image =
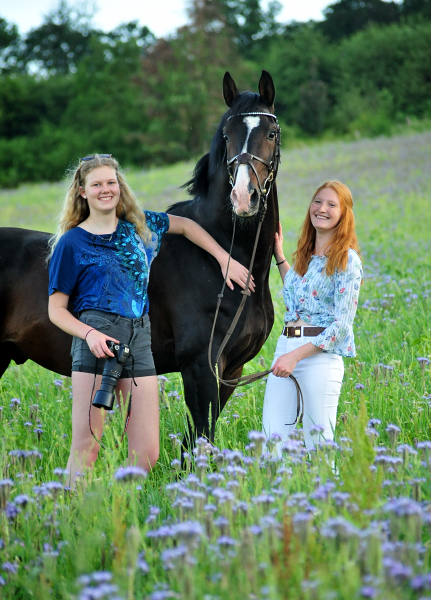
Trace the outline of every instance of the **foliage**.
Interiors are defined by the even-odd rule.
[[[397,600],[416,600],[430,596],[430,442],[431,391],[429,325],[431,290],[428,255],[431,220],[429,205],[431,136],[430,132],[372,140],[337,141],[284,152],[277,180],[287,256],[293,250],[309,197],[323,179],[340,178],[352,188],[359,239],[361,243],[365,275],[355,325],[358,357],[344,361],[346,368],[338,412],[335,446],[323,443],[308,456],[300,446],[300,429],[286,447],[281,460],[265,452],[259,439],[265,382],[260,382],[236,391],[217,423],[216,448],[210,449],[204,440],[198,442],[192,472],[179,473],[180,441],[186,422],[181,381],[176,373],[160,379],[161,454],[157,468],[145,479],[125,478],[126,442],[117,451],[102,451],[92,476],[75,493],[66,488],[63,470],[70,447],[71,419],[70,380],[30,364],[9,367],[0,384],[0,586],[2,598],[111,599],[229,599],[308,600],[315,598]],[[0,203],[3,224],[28,225],[21,219],[51,219],[60,186],[32,185],[9,193],[11,201]],[[133,188],[153,202],[151,208],[162,210],[169,204],[172,191],[190,177],[192,163],[143,173],[134,171],[127,175]],[[285,312],[277,268],[271,269],[271,287],[276,308],[276,324],[260,355],[245,367],[248,373],[269,367]],[[106,443],[112,445],[122,430],[119,408],[108,424]]]
[[[259,60],[260,55],[267,50],[271,36],[280,29],[280,24],[277,23],[276,18],[282,7],[280,3],[276,0],[272,0],[269,2],[266,10],[263,9],[259,0],[221,0],[221,7],[228,23],[232,30],[235,37],[235,41],[239,48],[242,55],[248,58]]]
[[[399,20],[400,16],[399,4],[381,0],[367,0],[363,1],[351,0],[339,0],[338,2],[331,4],[324,9],[323,13],[325,17],[323,21],[317,24],[317,28],[332,41],[338,41],[345,37],[349,37],[357,32],[367,28],[371,24],[387,25]]]
[[[281,6],[274,0],[263,7],[261,0],[191,0],[188,6],[189,22],[167,39],[156,39],[148,28],[133,21],[106,33],[92,27],[92,12],[88,5],[60,0],[57,8],[47,15],[41,26],[21,36],[15,26],[0,18],[0,187],[13,187],[25,181],[58,180],[76,157],[98,150],[115,154],[125,166],[139,167],[180,161],[207,152],[214,130],[224,109],[221,99],[221,83],[225,70],[232,72],[239,89],[254,89],[260,72],[264,68],[273,75],[277,92],[276,105],[277,116],[284,125],[283,143],[289,145],[311,139],[391,135],[400,124],[420,119],[426,123],[431,115],[430,89],[431,23],[429,0],[406,0],[400,4],[378,0],[341,0],[328,6],[323,22],[280,24],[276,19]]]
[[[212,0],[196,0],[191,4],[190,25],[179,30],[176,37],[168,40],[161,39],[150,49],[143,60],[142,71],[138,79],[145,102],[145,113],[148,119],[149,125],[143,141],[154,162],[170,162],[198,155],[207,151],[217,124],[225,109],[221,97],[221,84],[225,70],[230,68],[240,71],[245,69],[239,64],[231,39],[229,27],[221,11],[219,3]]]

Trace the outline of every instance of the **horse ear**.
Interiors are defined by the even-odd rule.
[[[228,107],[231,107],[233,103],[239,95],[239,92],[234,81],[229,72],[226,72],[223,79],[223,94],[225,102]]]
[[[274,109],[275,89],[272,77],[267,71],[263,70],[259,83],[259,92],[261,101],[269,108],[272,113]]]

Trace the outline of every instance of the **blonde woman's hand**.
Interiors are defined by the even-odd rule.
[[[235,289],[234,288],[233,282],[237,283],[242,289],[245,289],[249,270],[237,261],[231,258],[229,265],[229,270],[228,275],[226,279],[226,283],[231,290]],[[250,291],[255,292],[255,286],[253,276],[250,277],[249,287]],[[226,264],[221,264],[221,269],[224,278],[226,275],[227,261],[226,259]]]
[[[95,329],[90,329],[87,334],[85,340],[87,343],[91,352],[98,358],[103,359],[107,357],[114,357],[114,355],[109,349],[106,344],[106,340],[111,340],[117,343],[121,343],[117,339],[113,338],[102,333]]]

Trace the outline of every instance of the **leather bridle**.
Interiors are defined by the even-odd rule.
[[[227,168],[232,189],[235,185],[238,169],[241,164],[248,165],[252,170],[256,178],[259,188],[259,193],[260,201],[266,202],[267,197],[269,193],[271,185],[277,172],[281,155],[280,151],[281,143],[281,130],[276,116],[270,113],[262,112],[247,112],[245,113],[238,113],[228,117],[227,122],[234,118],[244,116],[263,116],[271,118],[275,121],[276,127],[275,136],[276,134],[276,141],[274,153],[272,159],[269,161],[250,153],[245,153],[239,154],[230,159],[227,157]],[[262,186],[253,161],[257,161],[265,165],[268,171],[268,174]],[[236,163],[236,169],[232,169]]]

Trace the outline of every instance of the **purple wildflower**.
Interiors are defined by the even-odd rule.
[[[364,598],[371,599],[375,598],[378,594],[378,592],[374,587],[370,586],[363,586],[360,590],[360,596]]]
[[[39,441],[42,437],[44,432],[41,428],[36,428],[35,427],[34,432],[38,439]]]
[[[144,557],[145,557],[145,552],[143,551],[138,554],[136,561],[136,567],[141,570],[141,572],[145,574],[149,573],[149,566]]]
[[[37,460],[42,458],[41,452],[34,450],[22,450],[13,450],[9,452],[9,456],[11,456],[13,462],[23,464],[28,461],[33,466]]]
[[[415,576],[410,582],[410,585],[413,590],[420,592],[431,589],[431,573],[427,573],[427,574]]]
[[[60,478],[66,477],[69,473],[70,472],[66,469],[63,469],[59,467],[58,467],[53,470],[53,474],[59,477]]]
[[[390,581],[389,582],[395,585],[399,585],[411,577],[412,573],[411,567],[407,566],[400,562],[389,557],[385,557],[383,560],[383,564],[385,571],[386,578]]]
[[[169,570],[173,570],[178,567],[183,566],[186,562],[193,563],[193,559],[189,555],[186,546],[180,545],[176,547],[171,549],[165,549],[161,554],[161,558],[165,569]]]
[[[172,537],[178,540],[185,544],[188,550],[189,550],[193,547],[198,543],[200,538],[204,533],[202,525],[196,521],[185,521],[177,524],[172,525],[171,529],[171,533]]]
[[[321,536],[329,538],[336,539],[340,541],[345,541],[357,536],[358,534],[358,529],[352,524],[343,517],[342,516],[338,516],[333,518],[330,518],[326,521],[321,529]]]
[[[284,442],[281,448],[282,453],[286,454],[295,455],[301,454],[303,451],[303,443],[297,440],[289,439]]]
[[[324,431],[324,426],[323,426],[319,424],[315,424],[314,426],[310,428],[310,435],[313,436],[320,436]]]
[[[21,402],[19,398],[12,398],[11,400],[10,407],[12,411],[16,411],[21,404]]]
[[[430,364],[430,360],[426,357],[417,357],[417,360],[423,372],[425,370],[426,366]]]
[[[314,516],[312,513],[304,512],[297,512],[293,517],[292,521],[293,527],[294,532],[299,536],[301,544],[304,545],[306,542],[309,534],[311,530],[312,522]]]
[[[7,572],[12,574],[16,574],[18,571],[18,565],[14,564],[16,563],[5,562],[3,563],[2,564],[2,569]]]
[[[275,497],[272,495],[263,493],[258,496],[254,497],[252,497],[252,501],[254,504],[263,505],[267,507],[268,507],[275,502]]]
[[[355,389],[358,390],[362,390],[366,387],[363,384],[359,383],[358,382],[355,386]]]
[[[395,445],[397,439],[401,431],[401,430],[397,425],[393,424],[388,424],[388,425],[385,430],[388,433],[390,441],[392,445]]]
[[[10,495],[11,488],[14,484],[12,480],[10,479],[2,479],[4,480],[0,480],[0,509],[4,509],[6,505]]]
[[[117,481],[125,482],[137,480],[145,478],[147,476],[147,472],[143,469],[139,467],[135,466],[128,466],[126,467],[120,467],[116,472],[114,476]]]
[[[21,506],[25,508],[28,503],[34,501],[28,495],[22,494],[23,495],[19,495],[14,498],[13,501],[16,505]]]
[[[228,536],[222,536],[217,539],[217,544],[222,547],[228,549],[226,548],[230,548],[234,547],[238,544],[237,540],[234,539]]]
[[[18,514],[22,511],[12,502],[8,502],[5,511],[5,515],[8,520],[13,521],[17,518]]]

